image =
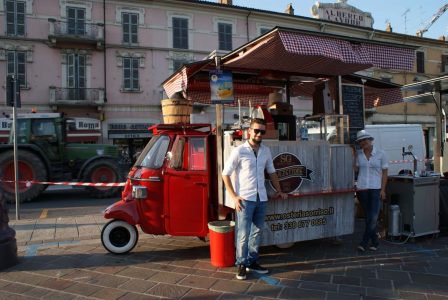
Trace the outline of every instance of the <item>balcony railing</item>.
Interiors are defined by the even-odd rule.
[[[104,40],[103,31],[103,24],[98,23],[74,22],[69,22],[59,21],[53,18],[49,18],[49,40],[54,43],[57,43],[58,40],[75,40],[101,44]]]
[[[50,87],[50,100],[49,98],[50,105],[62,105],[85,106],[104,106],[104,89],[100,88],[68,88]]]

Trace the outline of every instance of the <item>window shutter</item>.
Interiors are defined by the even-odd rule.
[[[14,2],[12,1],[7,1],[6,4],[6,16],[7,30],[7,34],[10,35],[15,35],[15,21]]]
[[[78,9],[77,10],[77,18],[76,22],[77,26],[77,34],[80,35],[84,35],[85,33],[85,10],[80,8]]]
[[[124,85],[124,89],[130,89],[131,87],[131,69],[130,71],[131,63],[131,59],[129,58],[123,58],[123,69]]]
[[[174,18],[172,19],[173,27],[173,48],[186,49],[188,49],[188,19],[180,18]]]
[[[222,50],[232,50],[232,25],[230,24],[222,23],[218,23],[218,29],[219,45],[219,49]]]
[[[78,55],[78,74],[79,78],[78,87],[81,88],[85,88],[86,77],[86,73],[85,69],[86,69],[85,65],[86,57],[85,55]]]
[[[68,34],[75,34],[76,22],[76,13],[75,8],[69,7],[67,7],[67,30]]]
[[[182,43],[183,49],[187,49],[189,48],[188,43],[188,20],[186,19],[182,19],[181,26],[182,30],[182,34],[183,44]]]
[[[76,55],[72,54],[67,54],[67,62],[68,62],[67,66],[68,70],[67,75],[67,84],[68,88],[74,88],[75,84],[74,79],[75,74],[74,73],[75,67],[74,56]]]
[[[8,52],[7,55],[7,71],[8,75],[14,75],[15,73],[15,57],[14,52]]]
[[[420,73],[425,73],[425,68],[424,64],[425,60],[424,56],[424,52],[418,51],[416,52],[417,60],[417,72]]]
[[[16,35],[25,36],[25,7],[26,5],[24,1],[18,1],[8,0],[5,2],[6,14],[6,31],[7,35]]]
[[[131,42],[134,43],[138,43],[138,14],[132,14],[131,17],[131,34],[132,38]]]
[[[17,25],[17,30],[16,34],[20,36],[24,36],[25,34],[25,2],[17,2],[17,13],[16,17]]]
[[[219,49],[224,49],[224,38],[223,25],[225,24],[219,23],[218,26],[218,33],[219,45]]]
[[[15,8],[14,1],[8,0],[6,2],[6,10],[7,30],[7,34],[12,35],[16,34],[15,33],[15,21],[14,23],[15,15]]]
[[[126,57],[124,58],[123,59],[123,88],[126,90],[139,90],[139,58],[134,58]]]
[[[139,69],[138,71],[139,65],[139,58],[133,58],[132,78],[133,82],[132,87],[132,89],[137,90],[139,90]]]
[[[123,38],[123,42],[126,43],[134,43],[134,44],[138,43],[138,14],[130,13],[123,13],[122,16]]]
[[[227,25],[225,29],[226,29],[226,46],[227,46],[226,50],[232,50],[232,25],[230,24],[225,24]]]
[[[172,19],[173,27],[173,47],[176,48],[180,48],[180,33],[179,24],[179,20],[178,18],[174,18]]]
[[[448,55],[442,55],[441,62],[441,72],[443,73],[448,72]]]
[[[123,38],[123,42],[125,43],[129,43],[130,40],[129,35],[129,14],[127,13],[122,13],[122,22]]]
[[[18,78],[20,81],[20,85],[22,86],[26,86],[26,68],[25,70],[26,53],[24,52],[17,52],[17,72]]]

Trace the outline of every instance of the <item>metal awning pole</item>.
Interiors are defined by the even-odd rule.
[[[343,106],[342,87],[342,76],[338,75],[340,76],[337,76],[337,92],[338,90],[337,96],[338,100],[337,101],[338,106],[337,109],[335,104],[335,108],[341,116],[343,116],[344,112]],[[340,145],[345,143],[344,130],[345,130],[344,125],[344,119],[345,118],[341,117],[339,121],[339,126],[341,130],[339,141]],[[348,119],[348,121],[346,125],[348,129],[349,134],[348,138],[349,144],[350,142],[350,119]]]
[[[216,147],[217,155],[217,170],[218,192],[218,203],[223,205],[224,201],[224,188],[222,179],[223,159],[223,141],[222,143],[223,135],[222,129],[223,121],[223,104],[216,104],[215,107],[216,119],[215,117],[216,123],[216,143],[217,149]],[[219,70],[220,68],[220,57],[216,55],[215,59],[216,69]]]
[[[444,127],[442,126],[444,122],[443,121],[444,113],[441,100],[442,98],[440,92],[434,92],[434,99],[436,102],[437,111],[436,112],[436,121],[435,136],[436,138],[434,150],[434,171],[438,173],[442,173],[443,171],[442,163],[443,151],[444,138],[445,134],[443,134]]]

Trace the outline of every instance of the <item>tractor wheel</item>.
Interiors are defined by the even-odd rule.
[[[106,250],[114,254],[124,254],[130,252],[134,248],[137,243],[138,239],[138,232],[135,226],[131,225],[126,222],[119,220],[112,220],[105,225],[102,230],[101,235],[101,239],[102,243]]]
[[[23,182],[19,182],[19,193],[21,202],[26,202],[30,201],[36,197],[45,189],[45,185],[39,184],[31,184],[29,187],[24,181],[47,181],[47,170],[45,165],[39,157],[30,151],[23,150],[19,150],[18,169],[19,167],[19,180]],[[15,188],[14,181],[15,177],[14,168],[14,155],[13,151],[7,151],[0,154],[0,169],[1,187],[4,191],[5,199],[10,203],[15,202]]]
[[[113,161],[109,159],[97,159],[88,165],[83,173],[84,174],[83,179],[84,182],[99,183],[116,183],[122,181],[121,171],[118,165]],[[106,198],[111,197],[117,194],[121,189],[121,187],[86,187],[91,196],[98,198]]]

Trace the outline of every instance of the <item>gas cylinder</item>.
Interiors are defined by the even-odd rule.
[[[400,227],[400,209],[399,205],[394,204],[396,205],[390,205],[389,208],[388,232],[388,236],[396,237],[401,235]]]

